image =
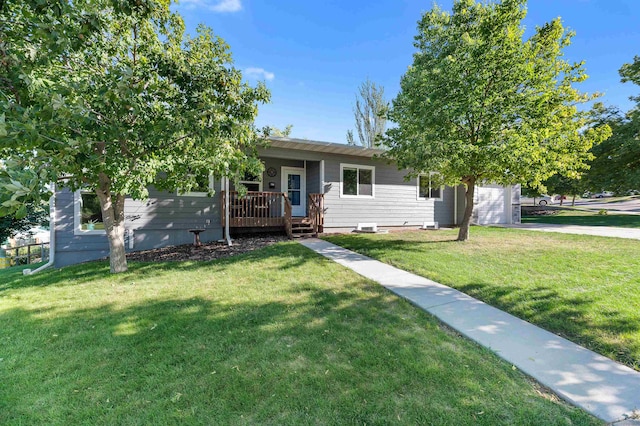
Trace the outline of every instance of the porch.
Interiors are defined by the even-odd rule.
[[[316,193],[308,194],[306,202],[306,216],[294,216],[294,207],[291,200],[286,193],[278,192],[248,191],[243,197],[236,191],[221,191],[221,203],[222,209],[221,222],[222,226],[226,227],[227,210],[227,197],[229,197],[228,228],[283,228],[289,238],[311,235],[315,236],[323,232],[324,220],[324,194]],[[293,202],[300,204],[298,199]]]

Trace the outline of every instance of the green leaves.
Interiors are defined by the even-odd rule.
[[[437,8],[425,13],[419,22],[415,45],[418,49],[412,66],[402,78],[401,91],[394,101],[390,118],[400,126],[387,132],[387,143],[391,148],[389,155],[397,160],[401,166],[420,172],[440,170],[449,183],[461,182],[465,176],[506,184],[520,182],[540,182],[556,172],[571,170],[586,159],[585,154],[594,142],[606,137],[606,131],[583,131],[587,123],[585,114],[578,111],[575,105],[593,98],[577,91],[572,85],[586,78],[582,63],[572,64],[562,59],[562,49],[570,43],[572,33],[566,31],[558,19],[539,27],[531,38],[523,40],[524,28],[521,23],[526,14],[525,0],[514,0],[485,4],[467,0],[454,2],[452,15]]]

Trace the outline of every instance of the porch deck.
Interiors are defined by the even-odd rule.
[[[280,192],[268,192],[248,191],[243,197],[236,191],[229,191],[229,228],[283,228],[291,239],[297,231],[305,230],[299,223],[308,224],[306,231],[312,231],[315,236],[323,230],[324,220],[324,194],[308,194],[306,216],[300,220],[296,220],[292,215],[292,206],[287,194]],[[226,227],[226,201],[227,193],[222,190],[221,197],[222,210],[221,221],[222,226]]]

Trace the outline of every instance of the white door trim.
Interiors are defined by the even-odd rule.
[[[301,176],[300,189],[301,194],[300,195],[301,199],[300,206],[292,206],[292,215],[300,217],[306,216],[306,182],[305,169],[297,167],[281,166],[281,188],[282,192],[286,194],[288,191],[288,173],[298,174]]]

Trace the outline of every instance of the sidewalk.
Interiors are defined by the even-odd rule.
[[[604,421],[615,422],[628,418],[640,409],[640,373],[595,353],[453,289],[318,239],[300,240],[300,244],[376,282],[428,312],[467,337],[488,348],[571,403],[584,409]],[[640,421],[629,420],[619,425],[640,424]]]
[[[508,225],[503,224],[497,225],[489,225],[491,226],[548,232],[555,232],[573,234],[623,238],[630,239],[640,239],[640,229],[632,228],[597,226],[564,225],[562,224],[548,224],[525,223]]]

